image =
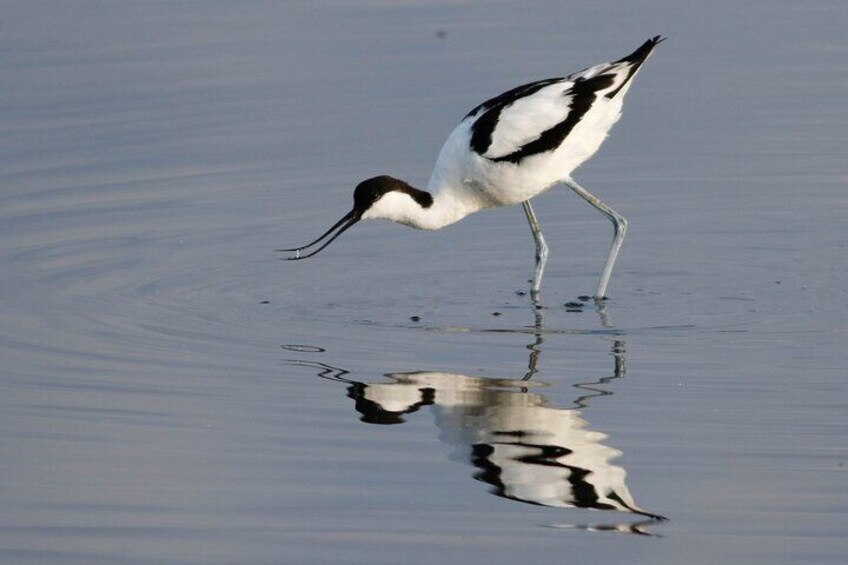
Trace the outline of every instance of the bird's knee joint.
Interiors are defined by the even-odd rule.
[[[628,225],[628,221],[623,217],[619,217],[614,220],[614,226],[616,235],[622,237],[624,236],[627,230]]]
[[[539,244],[541,245],[537,245],[536,252],[536,258],[537,262],[542,261],[546,261],[548,257],[549,253],[549,249],[547,245],[543,243]]]

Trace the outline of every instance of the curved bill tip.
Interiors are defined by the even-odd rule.
[[[298,260],[308,258],[315,255],[325,248],[348,229],[360,220],[361,214],[354,209],[347,214],[318,238],[310,243],[300,247],[285,249],[275,249],[276,252],[292,253],[294,255],[282,258],[285,260]],[[314,250],[306,253],[306,251],[326,239],[328,240]]]

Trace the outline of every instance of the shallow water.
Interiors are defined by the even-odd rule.
[[[184,2],[6,2],[0,45],[0,357],[0,561],[7,563],[490,563],[583,561],[657,563],[844,563],[846,541],[846,250],[848,90],[844,2],[715,3],[696,8],[670,3],[550,3],[338,2]],[[477,102],[525,80],[563,74],[625,53],[656,32],[669,36],[639,75],[614,134],[575,177],[626,216],[631,226],[604,305],[562,306],[594,289],[610,234],[606,220],[562,188],[541,196],[536,207],[552,251],[539,310],[522,293],[532,272],[532,241],[520,209],[489,210],[434,234],[377,223],[357,227],[312,261],[281,264],[272,249],[309,240],[347,211],[355,182],[384,171],[423,185],[441,143],[458,118]]]

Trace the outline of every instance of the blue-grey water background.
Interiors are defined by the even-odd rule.
[[[848,388],[845,383],[848,178],[848,5],[843,1],[592,2],[196,1],[3,1],[0,9],[0,563],[560,563],[844,563],[848,552]],[[608,222],[568,191],[557,187],[536,200],[551,253],[538,319],[524,290],[532,268],[532,241],[520,207],[482,212],[438,233],[423,233],[380,222],[358,226],[311,262],[280,263],[272,249],[313,238],[349,209],[352,187],[363,178],[386,172],[423,186],[443,140],[469,108],[508,87],[621,57],[657,32],[669,36],[639,74],[608,143],[574,176],[628,218],[631,226],[602,312],[590,304],[575,313],[562,305],[594,289],[611,232]],[[628,513],[538,506],[497,496],[456,446],[437,406],[421,405],[398,425],[365,424],[351,397],[352,383],[388,383],[387,373],[419,371],[516,381],[532,372],[533,392],[561,411],[576,409],[627,472],[627,487],[640,507],[670,520],[630,527],[641,518]]]

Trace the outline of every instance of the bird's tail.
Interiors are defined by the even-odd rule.
[[[604,96],[610,100],[621,94],[626,93],[630,86],[631,82],[644,62],[652,52],[656,45],[666,39],[658,34],[644,43],[636,51],[621,59],[610,63],[599,65],[589,69],[590,74],[595,74],[601,76],[608,74],[614,77],[610,90],[604,92]]]
[[[581,81],[604,75],[610,75],[618,77],[613,81],[614,86],[611,92],[606,93],[607,98],[612,98],[628,86],[631,80],[638,71],[642,64],[649,56],[657,44],[665,40],[660,34],[648,40],[632,53],[623,58],[613,62],[603,63],[582,70],[568,76],[569,80]]]
[[[632,53],[617,61],[613,62],[613,64],[628,64],[635,65],[637,69],[648,57],[656,46],[667,38],[660,35],[657,35],[648,40]]]

